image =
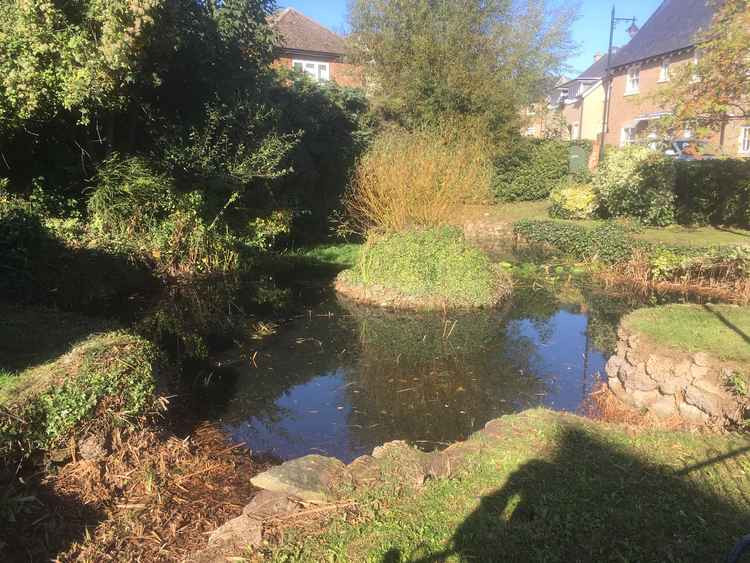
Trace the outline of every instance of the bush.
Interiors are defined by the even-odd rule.
[[[348,282],[367,287],[379,286],[407,296],[424,298],[457,306],[480,306],[493,304],[510,291],[509,280],[493,267],[488,257],[481,251],[467,244],[460,230],[452,227],[443,227],[426,230],[414,230],[382,236],[372,236],[363,247],[355,267],[342,274]]]
[[[46,249],[50,246],[51,235],[40,217],[32,211],[30,205],[15,198],[5,197],[0,193],[0,290],[5,290],[30,282],[34,263],[46,254]]]
[[[710,224],[717,225],[750,226],[750,161],[735,159],[722,159],[720,160],[685,161],[677,162],[675,190],[676,198],[676,216],[679,223],[686,224]]]
[[[600,165],[593,179],[593,184],[605,212],[612,217],[631,217],[640,219],[645,225],[664,226],[675,222],[675,196],[673,191],[675,182],[675,162],[668,158],[643,146],[633,145],[624,149],[608,151],[606,158]]]
[[[346,198],[346,206],[358,231],[364,233],[373,228],[386,232],[392,232],[415,227],[436,227],[448,223],[459,203],[484,199],[490,194],[491,166],[485,152],[485,142],[469,127],[453,126],[447,122],[444,126],[410,131],[395,129],[380,134],[358,164],[352,180],[352,187]]]
[[[562,219],[589,219],[593,217],[598,208],[598,197],[596,193],[590,185],[583,183],[564,182],[559,185],[551,192],[550,197],[551,205],[549,211],[550,216]]]
[[[549,196],[551,190],[570,174],[581,175],[581,180],[585,180],[587,171],[571,170],[570,163],[571,147],[581,146],[584,152],[591,152],[591,144],[587,142],[572,143],[554,139],[536,139],[522,138],[515,142],[510,150],[495,159],[495,172],[493,180],[493,191],[497,200],[506,202],[513,201],[528,201],[544,199]]]
[[[514,224],[514,232],[530,243],[542,244],[556,249],[565,254],[586,260],[599,260],[606,263],[612,264],[626,261],[632,254],[635,245],[621,226],[611,222],[604,222],[590,229],[580,225],[550,220],[523,220]]]

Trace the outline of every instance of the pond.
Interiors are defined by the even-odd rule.
[[[401,439],[428,451],[465,438],[495,417],[538,406],[575,413],[602,375],[615,343],[617,324],[621,316],[644,302],[635,296],[612,296],[596,285],[545,275],[543,284],[526,278],[518,284],[512,302],[498,310],[456,313],[429,313],[389,312],[348,303],[320,285],[301,312],[266,330],[269,334],[260,340],[228,348],[194,389],[200,416],[220,423],[234,443],[244,443],[256,453],[269,453],[284,460],[312,453],[333,456],[348,462],[387,441]]]

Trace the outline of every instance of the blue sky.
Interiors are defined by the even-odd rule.
[[[580,18],[573,26],[573,38],[579,45],[579,54],[567,62],[572,68],[571,75],[584,70],[593,62],[593,57],[596,52],[605,52],[608,45],[610,16],[613,3],[618,17],[636,17],[639,28],[660,4],[662,0],[581,0]],[[280,7],[292,7],[335,31],[341,32],[345,30],[346,22],[346,0],[279,0]],[[615,45],[622,45],[628,37],[624,30],[629,26],[620,22],[615,35]],[[558,0],[566,3],[571,0]]]

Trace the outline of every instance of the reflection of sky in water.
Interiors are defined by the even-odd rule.
[[[282,341],[273,351],[274,363],[288,374],[289,387],[273,400],[272,414],[259,415],[257,408],[235,405],[224,422],[232,440],[245,443],[256,452],[269,452],[286,459],[313,453],[335,456],[347,462],[388,440],[405,439],[427,448],[464,438],[493,418],[531,406],[543,405],[558,410],[576,411],[603,369],[607,358],[587,345],[587,316],[561,309],[542,322],[525,319],[497,322],[494,326],[497,336],[489,347],[480,346],[473,350],[474,357],[462,356],[460,366],[438,357],[432,367],[423,363],[415,367],[389,364],[390,349],[378,350],[378,355],[364,359],[356,354],[334,355],[358,340],[356,325],[332,318],[326,321],[299,321],[293,336],[314,335],[320,347],[294,346]],[[315,367],[322,356],[338,366]],[[397,335],[401,324],[397,317],[391,330]],[[249,419],[242,412],[255,412]],[[262,385],[255,375],[253,385]]]
[[[588,320],[586,316],[581,314],[573,314],[563,310],[554,315],[547,326],[543,337],[530,320],[511,321],[519,327],[519,332],[532,341],[536,351],[531,366],[533,375],[545,381],[548,389],[541,401],[543,405],[556,410],[575,411],[596,380],[597,373],[603,375],[605,365],[607,360],[601,352],[589,348],[587,357],[587,342],[586,333]]]

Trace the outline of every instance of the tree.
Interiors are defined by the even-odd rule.
[[[551,9],[545,1],[521,0],[351,0],[349,6],[351,60],[363,66],[374,97],[379,100],[385,112],[407,123],[435,120],[446,114],[479,116],[493,132],[508,134],[518,129],[518,108],[538,98],[552,74],[556,74],[571,50],[570,28],[576,9]]]
[[[719,129],[731,118],[750,118],[750,0],[725,0],[715,3],[716,11],[710,27],[697,36],[698,53],[697,62],[686,63],[673,70],[669,85],[655,92],[653,99],[663,107],[673,108],[672,114],[663,125],[669,127],[690,122],[704,128]]]

